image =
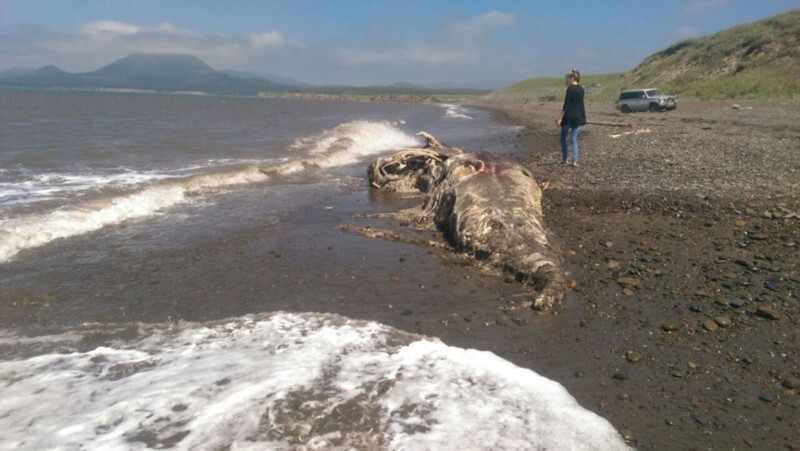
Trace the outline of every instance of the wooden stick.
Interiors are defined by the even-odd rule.
[[[632,124],[628,123],[616,122],[594,121],[587,121],[587,124],[598,125],[606,126],[623,127],[628,127],[632,128],[633,126]]]

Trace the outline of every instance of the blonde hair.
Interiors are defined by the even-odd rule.
[[[578,83],[580,83],[580,75],[579,71],[575,68],[574,68],[569,72],[565,75],[565,77],[568,81],[570,78],[575,80]]]

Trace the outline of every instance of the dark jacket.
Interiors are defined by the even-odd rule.
[[[567,124],[572,126],[577,125],[586,125],[586,119],[584,103],[584,89],[579,85],[571,85],[567,87],[563,108],[564,114],[562,121],[562,125]]]

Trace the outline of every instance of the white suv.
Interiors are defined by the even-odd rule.
[[[648,88],[642,89],[628,90],[621,92],[617,101],[616,108],[623,113],[629,113],[635,111],[647,111],[654,112],[675,109],[677,105],[676,97],[665,95],[658,89]]]

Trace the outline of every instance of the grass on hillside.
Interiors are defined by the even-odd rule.
[[[581,82],[586,91],[586,101],[592,102],[615,101],[622,90],[638,88],[658,88],[664,93],[677,95],[681,98],[712,99],[783,99],[800,97],[800,77],[793,74],[800,74],[800,61],[794,58],[775,61],[765,66],[745,68],[729,76],[695,79],[691,73],[663,83],[649,82],[633,84],[623,78],[621,73],[583,76]],[[514,96],[520,99],[562,101],[566,87],[563,77],[541,77],[526,80],[502,89],[496,92]]]
[[[506,94],[516,94],[522,99],[537,100],[541,99],[554,100],[562,100],[566,87],[564,77],[540,77],[522,81],[497,91]],[[623,85],[622,73],[611,73],[613,74],[583,75],[581,79],[581,85],[585,88],[587,101],[615,101]]]
[[[685,97],[694,97],[703,99],[746,98],[800,98],[800,78],[796,74],[800,73],[800,9],[752,23],[733,27],[711,35],[679,42],[646,58],[642,63],[624,77],[632,82],[652,80],[665,91],[673,92]]]
[[[733,27],[711,35],[678,42],[646,58],[639,66],[626,74],[583,75],[581,83],[587,91],[587,101],[614,101],[622,89],[657,87],[667,94],[675,94],[683,98],[716,99],[747,99],[800,98],[800,40],[800,8],[789,12],[752,23]],[[496,92],[521,99],[563,99],[565,85],[563,77],[542,77],[523,81]]]
[[[705,99],[791,99],[800,97],[800,78],[789,74],[800,74],[800,64],[796,61],[789,61],[785,64],[744,70],[732,76],[688,81],[683,78],[679,78],[664,84],[664,88],[670,92],[679,93],[681,97]]]

